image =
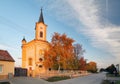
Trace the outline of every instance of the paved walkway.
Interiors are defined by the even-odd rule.
[[[46,81],[38,78],[34,78],[26,77],[16,77],[12,79],[10,79],[10,83],[13,84],[48,84],[50,83]]]
[[[100,73],[98,74],[92,74],[88,76],[80,77],[72,79],[62,81],[51,83],[52,84],[101,84],[102,80],[106,79],[105,78],[105,73]]]

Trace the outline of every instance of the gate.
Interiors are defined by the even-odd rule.
[[[27,76],[27,69],[25,68],[20,68],[16,67],[14,71],[16,73],[13,75],[17,77],[22,76]]]

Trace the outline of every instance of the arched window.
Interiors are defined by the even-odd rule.
[[[41,58],[39,58],[39,61],[42,62],[44,60]]]
[[[40,37],[43,37],[43,32],[41,30],[40,35]]]
[[[39,65],[39,68],[42,68],[42,65]]]
[[[29,58],[29,62],[28,60],[29,63],[29,66],[32,66],[32,58]]]

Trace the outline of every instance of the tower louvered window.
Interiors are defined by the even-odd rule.
[[[43,36],[43,32],[41,30],[40,35],[41,39]]]

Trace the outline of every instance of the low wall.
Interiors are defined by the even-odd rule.
[[[8,79],[8,75],[0,75],[0,80]]]
[[[86,71],[85,71],[75,70],[77,71],[69,70],[60,71],[56,70],[50,70],[52,71],[48,71],[45,73],[37,75],[36,77],[45,78],[56,76],[66,76],[75,77],[84,76],[90,74]]]

